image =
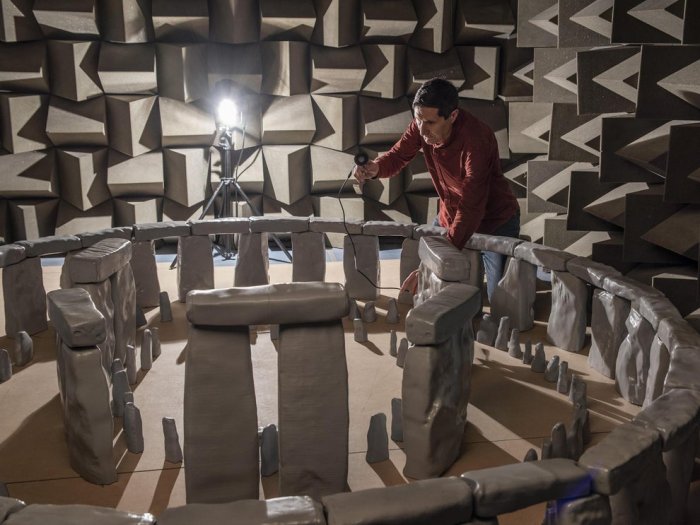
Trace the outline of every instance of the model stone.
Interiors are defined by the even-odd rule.
[[[176,424],[174,418],[164,417],[162,419],[162,423],[164,438],[165,460],[172,463],[181,463],[183,459],[183,456]]]
[[[547,368],[547,364],[546,357],[544,350],[544,346],[542,342],[538,342],[535,346],[535,353],[531,363],[531,371],[539,373],[544,373]]]
[[[14,361],[17,366],[25,366],[32,361],[34,352],[33,349],[33,342],[27,331],[21,331],[17,333],[15,341],[15,352]]]
[[[569,453],[569,457],[575,461],[577,461],[583,452],[584,445],[583,432],[583,422],[577,418],[573,422],[571,427],[567,433],[567,442]]]
[[[479,328],[476,335],[476,341],[487,346],[493,346],[496,338],[497,328],[496,324],[494,323],[490,314],[484,314],[480,322]]]
[[[647,383],[650,359],[650,350],[655,334],[652,326],[636,309],[632,308],[626,321],[627,335],[620,346],[617,356],[615,378],[617,389],[626,400],[637,405],[642,405],[646,394]]]
[[[391,440],[395,442],[403,442],[402,405],[402,400],[399,398],[392,398],[391,403],[391,412],[392,416],[391,423]]]
[[[126,393],[130,391],[127,375],[125,370],[123,368],[112,375],[112,411],[115,417],[124,417],[124,403],[125,405],[124,397]]]
[[[397,301],[393,298],[390,298],[388,302],[386,315],[385,319],[386,323],[391,324],[395,324],[399,323],[400,318],[399,314]]]
[[[159,328],[155,326],[150,328],[151,334],[151,352],[153,360],[157,359],[161,355],[162,349],[160,338]]]
[[[389,355],[393,357],[397,357],[397,337],[396,330],[390,330],[390,338],[389,351]]]
[[[172,322],[173,319],[172,314],[171,306],[168,293],[167,291],[161,291],[159,295],[159,299],[160,319],[161,322]]]
[[[524,462],[531,461],[537,461],[538,459],[538,455],[536,450],[532,448],[530,448],[526,453],[523,460]]]
[[[0,349],[0,383],[7,381],[12,377],[12,365],[8,351],[5,349]]]
[[[279,468],[278,437],[278,432],[275,424],[271,424],[264,427],[261,434],[261,476],[267,477],[277,473]]]
[[[552,454],[552,458],[569,458],[569,453],[566,428],[564,424],[559,422],[554,425],[551,432]]]
[[[554,355],[549,362],[544,373],[544,377],[545,381],[552,383],[557,383],[559,375],[559,365],[560,359],[558,355]]]
[[[552,443],[549,439],[545,439],[542,446],[541,451],[541,458],[542,460],[549,459],[553,458],[552,451]]]
[[[112,363],[111,370],[112,377],[117,372],[125,370],[121,360],[119,359],[114,359]]]
[[[568,371],[568,361],[561,361],[559,365],[558,377],[557,382],[557,392],[564,394],[568,394],[570,386],[570,379]]]
[[[353,320],[354,336],[354,340],[359,343],[365,343],[368,341],[367,332],[365,325],[362,319],[357,318]]]
[[[351,298],[350,300],[349,298],[349,307],[348,318],[352,320],[359,318],[361,318],[360,312],[356,300]]]
[[[375,322],[377,318],[375,302],[373,301],[367,301],[363,310],[362,320],[366,323],[371,323]]]
[[[142,337],[140,353],[140,362],[142,370],[151,370],[153,362],[152,347],[152,333],[150,329],[145,329],[143,332]]]
[[[128,450],[132,453],[142,453],[144,449],[144,441],[141,415],[140,410],[135,406],[133,402],[128,402],[124,408],[124,417],[123,426]]]
[[[136,350],[134,345],[129,344],[131,345],[127,345],[126,352],[126,368],[128,381],[130,385],[136,384],[137,380]]]
[[[367,434],[367,444],[366,461],[369,463],[375,463],[387,460],[389,459],[388,438],[386,427],[386,415],[383,413],[378,413],[371,417]]]
[[[511,331],[510,339],[508,343],[508,352],[510,356],[520,360],[523,356],[523,353],[520,348],[519,337],[519,330],[516,328]]]
[[[497,335],[495,340],[494,347],[500,350],[507,351],[508,349],[508,343],[511,329],[510,328],[510,318],[507,316],[505,316],[500,318]]]
[[[135,319],[136,327],[139,327],[147,325],[147,320],[145,316],[145,314],[142,307],[138,305],[136,307],[136,312]]]
[[[533,360],[532,345],[530,339],[528,339],[527,341],[526,339],[524,346],[524,350],[522,360],[523,364],[527,365],[531,364]]]
[[[585,381],[578,375],[574,374],[572,377],[571,382],[569,393],[569,398],[574,406],[582,406],[587,407],[587,385]]]
[[[405,337],[400,340],[399,346],[397,352],[397,363],[396,363],[398,367],[403,368],[405,363],[406,357],[408,352],[409,344],[408,340]]]

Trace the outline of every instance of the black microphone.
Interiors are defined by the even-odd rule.
[[[354,156],[354,163],[358,166],[364,166],[369,160],[369,158],[367,154],[363,152],[360,152]]]

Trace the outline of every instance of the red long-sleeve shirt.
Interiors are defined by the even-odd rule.
[[[399,141],[386,153],[376,160],[379,167],[378,177],[385,178],[396,175],[422,148],[427,166],[440,199],[440,223],[448,229],[447,236],[451,243],[461,250],[474,232],[489,234],[493,232],[516,213],[518,203],[502,173],[497,143],[493,131],[485,124],[466,111],[460,109],[447,142],[438,146],[429,145],[421,138],[415,119],[409,126]]]

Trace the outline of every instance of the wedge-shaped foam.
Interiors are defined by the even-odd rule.
[[[157,47],[157,67],[159,92],[161,96],[178,100],[187,103],[203,98],[208,92],[207,65],[207,45],[203,44],[159,43]]]
[[[10,155],[0,155],[0,172],[3,178],[3,182],[0,186],[0,196],[7,198],[21,198],[54,197],[58,196],[58,189],[55,165],[55,159],[53,149],[44,151],[35,151]]]
[[[145,95],[114,95],[106,96],[110,146],[120,152],[130,156],[136,156],[154,150],[160,146],[160,136],[157,97]]]
[[[103,94],[98,74],[99,42],[86,42],[50,40],[48,47],[49,62],[52,73],[51,80],[51,93],[77,102]]]
[[[152,19],[156,39],[180,42],[186,42],[209,39],[209,21],[208,2],[204,0],[152,0]]]
[[[106,119],[106,106],[104,97],[98,97],[82,102],[75,102],[59,97],[51,97],[47,117],[46,132],[52,143],[56,146],[104,146],[108,145]]]
[[[151,44],[139,44],[121,45],[101,42],[98,66],[98,75],[103,89],[106,94],[152,94],[158,91],[155,47]]]
[[[80,211],[89,210],[110,199],[110,193],[107,184],[107,158],[108,150],[104,148],[61,148],[56,150],[56,156],[60,186],[60,193],[63,200]]]
[[[59,3],[53,0],[35,0],[33,4],[33,13],[43,33],[46,38],[78,38],[83,39],[98,38],[100,34],[96,19],[97,0],[67,0]]]
[[[0,43],[0,89],[4,90],[43,93],[49,93],[49,79],[47,45],[44,41],[12,44]]]
[[[43,149],[47,147],[50,143],[45,131],[48,106],[48,96],[42,95],[4,94],[0,95],[0,128],[2,132],[2,144],[4,148],[13,153],[18,153]]]

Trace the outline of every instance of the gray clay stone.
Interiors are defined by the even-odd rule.
[[[553,458],[569,458],[569,452],[567,440],[567,432],[564,423],[558,422],[553,426],[551,433],[551,444],[552,448],[551,453]]]
[[[159,327],[151,327],[151,352],[153,360],[157,359],[161,354],[161,343],[159,335]]]
[[[392,398],[391,403],[392,412],[391,429],[391,440],[395,442],[403,442],[403,430],[402,407],[402,400],[399,398]]]
[[[569,398],[572,403],[575,407],[580,406],[587,408],[587,385],[580,376],[573,374],[569,391]]]
[[[406,338],[402,338],[399,344],[399,347],[397,353],[397,366],[403,369],[408,349],[408,341]]]
[[[144,370],[151,370],[153,361],[152,348],[152,333],[150,329],[144,329],[142,336],[141,349],[140,353],[141,369]]]
[[[570,385],[570,380],[568,372],[568,361],[561,361],[559,367],[558,377],[557,382],[557,392],[564,394],[568,394]]]
[[[546,439],[543,443],[541,451],[541,460],[550,459],[554,457],[552,453],[552,445],[551,441],[547,440]]]
[[[32,361],[34,352],[32,339],[26,331],[20,331],[16,334],[14,353],[14,361],[17,366],[25,366]]]
[[[538,459],[538,455],[536,450],[532,448],[530,448],[527,452],[523,460],[524,462],[533,461],[537,461]]]
[[[564,501],[560,503],[558,511],[558,524],[563,525],[606,524],[612,523],[612,514],[608,497],[596,494],[587,497]]]
[[[511,335],[508,344],[508,352],[510,356],[519,359],[523,358],[523,354],[520,347],[519,338],[519,330],[516,328],[511,331]]]
[[[183,455],[179,439],[176,422],[173,418],[163,417],[162,419],[162,423],[164,438],[165,460],[172,463],[181,463],[183,459]]]
[[[5,498],[9,497],[9,492],[5,483],[1,482],[0,483],[0,497],[5,497]]]
[[[353,320],[354,336],[354,341],[360,343],[364,343],[368,341],[367,332],[364,323],[362,319],[357,318]]]
[[[141,306],[137,305],[136,308],[136,315],[135,320],[137,328],[138,327],[144,326],[147,324],[147,320],[145,316],[144,312]]]
[[[123,397],[124,403],[125,406],[126,404],[127,403],[133,403],[135,402],[133,392],[131,391],[129,391],[125,393]]]
[[[344,238],[343,265],[345,277],[345,288],[350,298],[357,299],[376,299],[379,291],[376,287],[381,286],[379,256],[379,241],[377,236],[357,235],[352,235],[352,239],[347,234]]]
[[[487,346],[493,346],[496,337],[497,327],[490,314],[484,314],[480,322],[479,328],[476,335],[476,341]]]
[[[128,381],[130,385],[136,384],[137,380],[136,352],[135,345],[127,345],[126,350],[126,368]]]
[[[278,341],[279,339],[279,324],[272,324],[274,325],[270,325],[270,339],[273,341]]]
[[[124,417],[124,404],[125,406],[124,395],[131,390],[130,389],[126,372],[123,368],[112,375],[112,412],[115,417]]]
[[[559,371],[559,355],[554,355],[548,364],[544,373],[544,379],[548,382],[555,383],[558,381]]]
[[[397,335],[395,330],[391,330],[390,333],[390,339],[389,352],[390,356],[395,357],[397,356]]]
[[[584,443],[583,442],[583,431],[582,424],[580,419],[574,419],[571,427],[567,433],[567,441],[569,453],[569,457],[576,462],[583,452]]]
[[[279,466],[278,432],[275,424],[270,424],[263,428],[261,439],[261,476],[270,476],[278,472]]]
[[[123,426],[128,450],[132,453],[142,453],[144,449],[144,443],[142,421],[140,411],[131,401],[124,406],[124,417]]]
[[[367,323],[372,323],[376,321],[377,317],[376,311],[376,307],[374,301],[367,301],[363,310],[362,320]]]
[[[367,444],[366,461],[369,463],[375,463],[387,460],[389,459],[388,440],[386,425],[386,416],[383,412],[371,416],[369,427],[367,434]]]
[[[356,319],[361,317],[357,303],[358,302],[354,299],[349,299],[349,307],[348,318],[352,320]]]
[[[116,373],[125,369],[122,363],[121,359],[114,359],[112,363],[111,370],[111,374],[113,375]]]
[[[543,343],[539,342],[535,345],[535,353],[531,363],[531,371],[538,373],[544,373],[547,367],[546,355],[545,355]]]
[[[0,383],[8,381],[12,376],[12,366],[9,354],[6,349],[0,349]]]
[[[398,309],[398,305],[396,299],[390,298],[388,302],[387,311],[386,315],[385,320],[387,324],[395,324],[399,323],[400,318]]]
[[[161,322],[172,322],[173,319],[172,314],[171,304],[169,298],[168,291],[161,291],[159,295],[160,319]]]
[[[524,349],[522,361],[524,365],[529,365],[531,364],[533,360],[532,345],[530,340],[529,339],[525,341],[524,348]]]
[[[505,316],[500,319],[497,333],[494,345],[499,350],[507,351],[510,332],[510,318],[507,316]]]

